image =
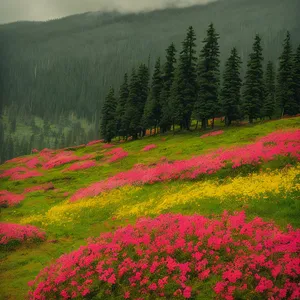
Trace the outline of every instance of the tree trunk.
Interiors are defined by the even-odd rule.
[[[201,127],[202,129],[206,129],[207,121],[206,119],[202,119],[201,122]]]
[[[212,125],[211,128],[214,129],[214,122],[215,118],[213,117],[212,121]]]
[[[175,133],[175,122],[173,120],[173,126],[172,124],[173,130],[173,136]]]
[[[198,128],[198,124],[199,122],[198,119],[195,127],[195,130],[199,129]]]

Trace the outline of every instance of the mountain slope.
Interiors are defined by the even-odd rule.
[[[223,131],[214,131],[204,135],[194,133],[150,137],[137,141],[108,145],[97,141],[75,148],[56,150],[45,149],[30,156],[16,158],[0,166],[0,209],[0,266],[2,271],[0,275],[0,290],[4,299],[24,299],[29,289],[27,285],[39,272],[63,254],[72,251],[85,244],[88,237],[98,237],[101,232],[114,231],[119,226],[125,226],[144,216],[156,217],[165,213],[178,213],[184,215],[192,215],[196,213],[207,217],[213,214],[221,214],[225,209],[231,213],[244,210],[249,221],[258,216],[273,221],[282,228],[290,224],[299,229],[299,191],[300,117],[238,127],[228,128]],[[212,277],[212,281],[204,281],[201,289],[202,297],[211,300],[214,296],[213,286],[217,278]],[[247,294],[243,294],[239,299],[248,299]],[[222,249],[218,255],[223,256],[226,251]],[[58,278],[57,289],[62,287]],[[251,286],[246,292],[254,293]],[[263,268],[262,272],[265,276],[267,270]],[[117,288],[118,297],[123,298]]]
[[[298,0],[253,0],[223,0],[208,5],[179,9],[168,9],[149,13],[122,15],[115,13],[87,13],[47,22],[22,22],[0,26],[1,81],[4,105],[10,105],[14,102],[18,107],[22,107],[28,113],[58,119],[59,114],[68,114],[72,111],[91,120],[99,117],[99,109],[110,84],[118,88],[123,74],[142,61],[146,62],[150,54],[150,65],[158,56],[164,56],[164,51],[170,43],[174,41],[179,51],[187,26],[194,25],[197,35],[197,45],[199,50],[209,22],[214,22],[221,37],[220,43],[222,63],[232,47],[236,45],[245,63],[252,44],[253,35],[258,32],[263,36],[266,59],[276,59],[281,51],[281,45],[286,29],[291,31],[294,44],[299,43],[300,22],[299,17],[300,5]]]

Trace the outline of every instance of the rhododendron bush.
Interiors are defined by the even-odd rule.
[[[45,239],[45,233],[41,231],[41,230],[34,226],[28,225],[24,225],[8,223],[0,223],[0,245],[7,245],[13,242],[21,243],[26,242],[30,242],[34,241],[43,240]]]
[[[154,219],[144,218],[137,221],[136,225],[130,225],[110,233],[103,234],[78,250],[60,257],[56,262],[42,270],[35,280],[29,283],[32,289],[29,293],[30,299],[38,299],[101,298],[154,299],[161,297],[168,299],[194,298],[201,295],[203,286],[211,288],[211,299],[215,296],[225,299],[299,299],[300,293],[299,279],[300,273],[300,230],[295,230],[289,226],[285,233],[271,223],[267,223],[258,217],[247,223],[244,211],[230,216],[225,210],[222,216],[212,219],[198,215],[188,216],[167,214]]]
[[[151,144],[146,146],[143,148],[143,152],[144,150],[146,152],[156,148],[158,147],[154,144]]]
[[[219,130],[217,131],[213,131],[213,132],[201,135],[200,138],[204,138],[213,136],[217,136],[223,134],[224,132],[223,130]]]
[[[128,156],[128,152],[124,151],[123,148],[116,148],[110,151],[105,154],[107,156],[111,156],[108,160],[109,163],[114,162],[120,160],[121,160],[126,157]]]
[[[64,170],[65,171],[76,171],[90,168],[96,166],[96,162],[93,160],[85,160],[87,161],[77,162],[73,164],[69,167]]]
[[[24,200],[25,196],[21,194],[18,194],[12,193],[6,190],[2,190],[1,192],[0,190],[0,207],[8,207],[17,205],[20,202]]]
[[[299,160],[300,158],[300,130],[288,132],[279,131],[262,138],[253,144],[227,149],[220,149],[207,154],[191,158],[187,160],[175,161],[171,163],[167,162],[161,162],[155,166],[147,168],[141,167],[136,167],[130,170],[118,174],[103,181],[97,182],[86,188],[83,188],[76,192],[71,198],[72,201],[87,197],[91,197],[99,194],[102,192],[126,185],[135,185],[150,184],[163,181],[178,179],[194,179],[203,174],[209,174],[214,173],[231,163],[233,169],[244,165],[251,164],[255,165],[263,161],[269,161],[274,159],[278,156],[289,156]]]

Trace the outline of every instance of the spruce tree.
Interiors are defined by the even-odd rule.
[[[279,59],[279,65],[277,83],[277,100],[281,108],[281,115],[296,115],[298,110],[298,106],[296,101],[295,90],[294,74],[293,55],[292,47],[290,39],[290,34],[288,31],[283,44],[283,51]]]
[[[138,113],[137,117],[138,121],[138,125],[136,128],[136,132],[142,134],[140,135],[145,135],[146,130],[143,126],[142,122],[142,118],[144,113],[145,106],[149,95],[149,70],[148,68],[145,64],[141,64],[138,71],[138,101],[137,103]]]
[[[161,132],[165,132],[171,124],[170,109],[170,102],[169,104],[171,88],[172,87],[175,75],[176,65],[176,49],[173,43],[166,49],[166,61],[164,65],[162,77],[163,79],[163,84],[160,98],[161,114],[159,122],[159,127],[160,125]]]
[[[125,107],[125,112],[122,121],[122,129],[123,127],[126,133],[126,137],[131,136],[135,139],[137,138],[139,123],[140,125],[140,113],[139,108],[140,104],[139,97],[139,79],[138,74],[137,74],[135,69],[133,68],[130,80],[129,89],[129,95],[128,100]]]
[[[221,99],[222,111],[225,117],[225,123],[228,127],[232,121],[237,120],[241,117],[240,108],[241,94],[241,90],[242,82],[240,74],[241,62],[242,64],[240,57],[237,52],[237,50],[235,47],[231,50],[231,54],[227,61],[225,65],[225,69],[223,77],[223,85],[221,93]]]
[[[253,46],[253,52],[249,55],[249,59],[247,65],[243,95],[244,101],[243,106],[244,112],[248,117],[251,124],[255,118],[259,118],[264,98],[264,92],[263,69],[263,65],[262,67],[263,59],[262,49],[261,42],[261,38],[257,33]]]
[[[296,51],[296,54],[294,58],[294,73],[293,71],[294,78],[295,94],[296,100],[298,107],[298,114],[300,111],[300,45],[299,45]]]
[[[194,30],[191,25],[188,29],[186,38],[182,43],[182,50],[180,54],[178,70],[178,90],[179,94],[178,96],[181,101],[182,109],[183,109],[182,114],[181,126],[185,129],[189,130],[191,121],[191,117],[194,105],[197,95],[197,86],[196,79],[197,81],[196,64],[197,59],[196,56],[195,43],[196,39]]]
[[[105,100],[102,111],[101,131],[101,135],[104,140],[109,143],[116,134],[116,121],[115,117],[116,109],[116,101],[114,93],[114,89],[111,87],[109,92]]]
[[[157,128],[159,122],[161,118],[161,105],[160,100],[163,82],[162,81],[162,77],[160,59],[159,57],[156,62],[155,67],[154,73],[152,79],[151,87],[149,95],[145,105],[143,117],[142,122],[143,127],[146,128],[153,128],[151,127]]]
[[[269,117],[269,119],[271,119],[274,113],[275,109],[275,72],[273,63],[270,60],[267,65],[265,76],[265,97],[263,109],[263,116]]]
[[[124,136],[125,134],[125,130],[122,126],[122,121],[125,113],[126,105],[129,95],[128,75],[129,74],[125,73],[123,83],[120,88],[118,101],[116,111],[116,123],[117,134],[120,135]]]
[[[219,54],[219,46],[218,42],[219,36],[214,27],[211,23],[207,31],[207,35],[203,42],[204,44],[203,48],[200,54],[198,66],[198,95],[195,107],[194,113],[196,117],[202,124],[202,128],[206,128],[207,120],[210,118],[214,119],[219,111],[219,95],[220,73],[219,69],[220,65]]]

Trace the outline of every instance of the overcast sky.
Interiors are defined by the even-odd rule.
[[[109,11],[116,10],[120,12],[134,12],[147,11],[169,7],[185,7],[197,4],[205,4],[215,0],[0,0],[0,23],[6,23],[21,20],[33,20],[42,21],[74,14],[90,11]]]

